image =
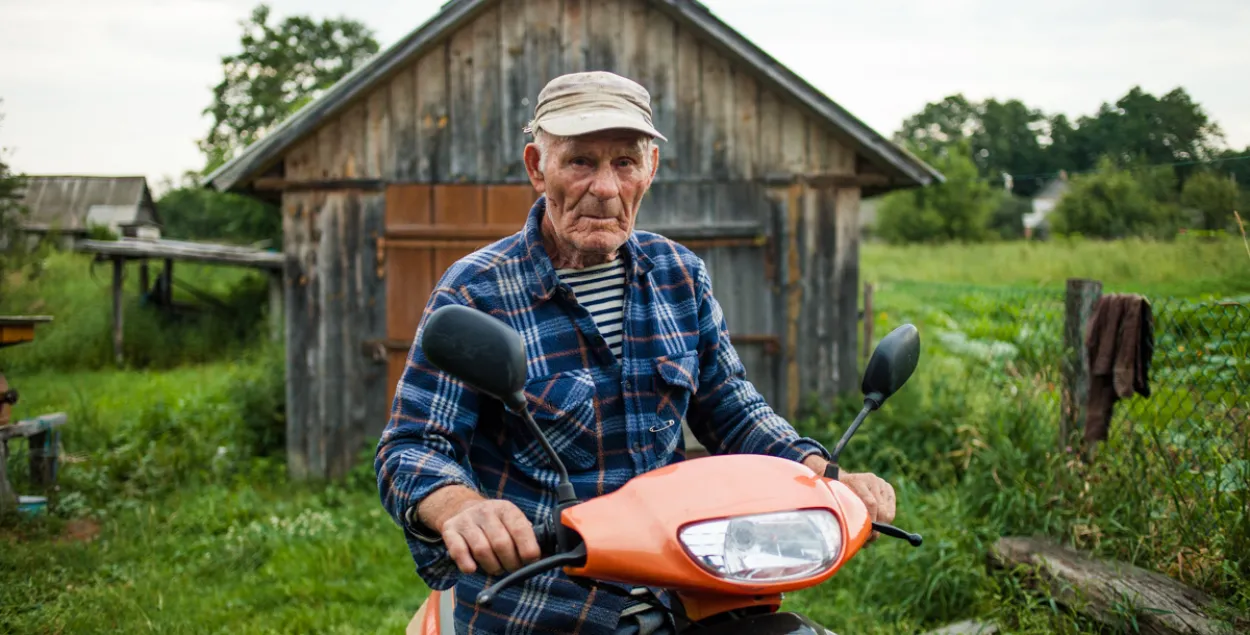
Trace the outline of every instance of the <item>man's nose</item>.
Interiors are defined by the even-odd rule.
[[[618,177],[610,164],[597,170],[590,187],[590,193],[600,200],[609,200],[617,198],[620,192],[620,186]]]

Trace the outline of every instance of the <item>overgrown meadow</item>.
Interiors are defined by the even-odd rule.
[[[921,548],[882,538],[824,586],[789,596],[788,608],[806,612],[840,633],[909,633],[967,617],[993,618],[1017,633],[1090,633],[1095,628],[1012,577],[988,574],[984,558],[989,545],[1002,535],[1042,534],[1180,578],[1250,613],[1249,435],[1244,387],[1250,380],[1246,331],[1232,332],[1250,297],[1250,260],[1239,240],[1221,242],[1131,242],[889,248],[864,246],[864,278],[875,283],[873,320],[877,337],[905,321],[918,324],[925,347],[916,377],[880,412],[871,417],[843,455],[848,470],[875,470],[893,482],[899,494],[898,525],[926,536]],[[0,351],[0,367],[22,395],[14,416],[68,411],[59,481],[48,515],[5,520],[0,532],[0,631],[43,633],[150,632],[173,633],[369,633],[401,631],[425,595],[398,530],[381,511],[367,455],[346,481],[327,485],[287,483],[282,461],[283,355],[264,335],[265,280],[229,269],[182,267],[178,275],[217,303],[182,293],[176,297],[200,308],[175,318],[161,317],[134,298],[126,308],[127,369],[112,366],[107,271],[92,277],[89,258],[57,253],[34,280],[9,280],[0,311],[54,315],[33,343]],[[1156,358],[1163,374],[1155,397],[1119,404],[1109,443],[1087,465],[1058,443],[1058,356],[1062,354],[1062,280],[1077,275],[1101,279],[1108,291],[1137,291],[1169,299]],[[795,425],[833,443],[859,403],[828,404]],[[1210,296],[1243,304],[1227,318],[1214,318],[1185,302]],[[25,446],[15,441],[9,477],[26,492]],[[1177,350],[1196,341],[1207,359]],[[1202,400],[1187,387],[1201,384]]]

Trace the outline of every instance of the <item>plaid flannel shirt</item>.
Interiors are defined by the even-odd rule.
[[[539,197],[521,231],[464,257],[446,270],[428,302],[424,315],[451,303],[471,306],[505,321],[522,336],[528,361],[526,391],[532,414],[562,458],[580,500],[613,492],[633,477],[684,459],[683,418],[709,452],[769,454],[800,461],[812,454],[829,455],[815,440],[800,437],[792,426],[774,412],[745,376],[703,261],[686,248],[659,235],[636,230],[622,250],[627,272],[622,359],[618,361],[600,336],[591,315],[577,304],[566,285],[558,280],[539,233],[546,199]],[[436,535],[421,525],[412,510],[435,489],[452,483],[473,488],[486,497],[512,500],[534,524],[548,518],[555,508],[557,473],[548,466],[541,447],[515,415],[432,366],[414,340],[387,424],[377,447],[375,465],[382,504],[403,530],[419,575],[432,589],[456,588],[456,633],[546,633],[612,634],[626,600],[600,588],[582,586],[556,570],[501,593],[489,609],[474,605],[476,593],[498,579],[480,571],[463,576]]]

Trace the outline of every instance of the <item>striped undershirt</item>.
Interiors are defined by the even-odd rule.
[[[580,269],[556,269],[559,279],[571,287],[577,302],[591,313],[596,326],[617,359],[621,359],[623,332],[623,302],[625,291],[625,273],[622,259],[618,258],[610,262]]]

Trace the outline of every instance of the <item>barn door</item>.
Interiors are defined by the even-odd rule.
[[[388,367],[388,405],[393,400],[395,388],[405,368],[407,356],[430,294],[443,273],[457,260],[480,248],[521,229],[532,205],[538,196],[530,185],[443,185],[397,184],[388,186],[386,193],[385,235],[380,241],[378,253],[384,259],[379,268],[386,278],[387,336],[385,344]]]

